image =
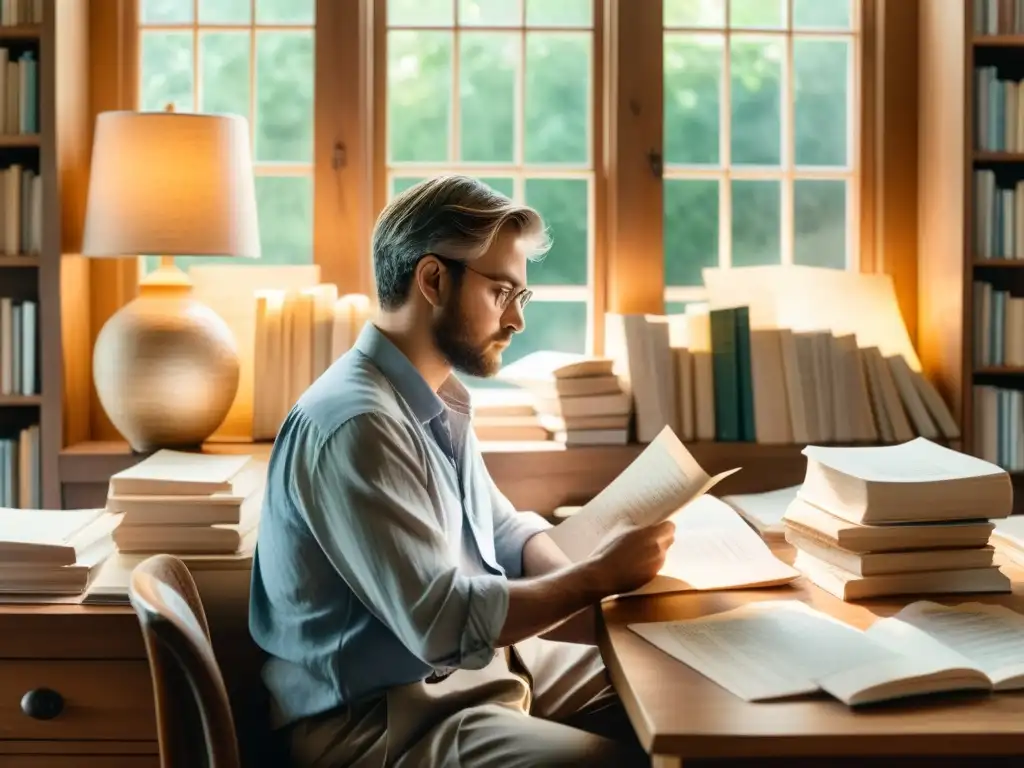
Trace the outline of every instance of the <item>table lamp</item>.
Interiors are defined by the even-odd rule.
[[[89,257],[131,257],[160,255],[160,266],[140,280],[138,296],[110,317],[98,335],[93,352],[93,376],[100,403],[114,425],[137,453],[163,448],[196,449],[216,430],[233,403],[239,380],[239,358],[235,339],[221,316],[192,297],[190,278],[173,262],[176,255],[260,258],[260,247],[248,123],[241,116],[177,113],[170,110],[163,112],[112,111],[98,114],[95,127],[82,254]]]

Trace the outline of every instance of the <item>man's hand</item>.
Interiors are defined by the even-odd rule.
[[[643,586],[653,579],[663,566],[668,549],[674,541],[675,526],[672,521],[665,521],[657,525],[643,528],[628,527],[611,532],[602,542],[591,556],[591,560],[596,563],[595,574],[609,594],[618,594],[628,592]]]
[[[655,526],[639,529],[625,529],[611,533],[588,560],[540,576],[510,581],[508,611],[497,645],[503,646],[518,642],[526,638],[546,633],[569,617],[599,602],[602,598],[631,591],[653,579],[662,566],[667,550],[674,538],[674,523],[667,521]]]

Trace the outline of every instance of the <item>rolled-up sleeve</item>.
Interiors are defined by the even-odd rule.
[[[495,556],[509,578],[520,578],[524,575],[523,550],[528,540],[534,535],[552,528],[552,524],[534,512],[526,511],[518,511],[498,488],[496,484],[490,480],[494,528]]]
[[[438,517],[437,502],[429,495],[425,467],[414,440],[396,420],[379,413],[366,413],[353,418],[338,429],[310,459],[309,478],[303,502],[310,529],[334,567],[366,608],[392,631],[413,654],[434,668],[483,668],[491,659],[508,610],[508,584],[503,576],[465,574],[453,558]]]

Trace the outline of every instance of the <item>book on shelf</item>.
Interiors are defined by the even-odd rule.
[[[16,51],[8,46],[0,46],[0,95],[0,116],[4,135],[35,134],[40,132],[39,115],[39,89],[38,52],[32,49]]]
[[[927,601],[913,602],[894,616],[875,621],[866,631],[854,627],[797,600],[768,600],[699,618],[678,621],[630,624],[628,629],[746,702],[769,702],[824,692],[852,707],[910,697],[956,691],[994,692],[1024,689],[1024,617],[1004,606],[970,603],[950,607]]]
[[[899,445],[849,448],[808,446],[803,451],[808,458],[805,479],[783,517],[786,540],[796,548],[794,566],[821,589],[845,601],[890,595],[1010,591],[1010,581],[994,562],[994,549],[988,543],[994,521],[1010,516],[1012,509],[1012,486],[1007,473],[996,465],[919,438]]]
[[[33,300],[16,300],[9,297],[0,297],[0,395],[34,395],[39,393],[40,372],[38,362],[38,303]]]
[[[37,424],[17,431],[16,436],[7,438],[0,438],[0,506],[5,507],[34,509],[41,505],[40,430]]]
[[[351,348],[365,323],[372,317],[373,309],[370,298],[356,294],[339,295],[335,284],[322,283],[298,290],[260,290],[255,293],[255,321],[253,373],[252,431],[254,440],[272,440],[289,410],[302,394],[334,361]]]
[[[120,521],[120,516],[100,509],[60,510],[26,509],[0,509],[0,603],[10,596],[41,595],[77,595],[83,592],[99,566],[114,550],[113,533]]]
[[[633,400],[614,371],[612,359],[551,350],[540,350],[528,354],[502,368],[495,377],[498,381],[514,385],[528,396],[535,410],[538,426],[546,431],[549,438],[569,445],[622,444],[628,442]],[[481,423],[474,417],[475,427]],[[512,396],[506,389],[503,396]]]
[[[43,10],[44,0],[5,0],[0,6],[0,27],[5,27],[41,24],[43,19]]]
[[[1024,34],[1024,6],[1020,0],[975,0],[971,4],[972,15],[971,28],[976,36],[1014,35]]]

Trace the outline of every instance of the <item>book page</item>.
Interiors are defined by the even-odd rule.
[[[546,533],[573,561],[578,562],[586,558],[610,531],[621,526],[647,527],[664,521],[673,513],[738,469],[729,470],[710,478],[686,449],[672,430],[666,426],[634,461],[603,490],[577,513]]]
[[[947,606],[929,601],[919,601],[908,606],[888,621],[910,626],[934,639],[935,643],[969,660],[971,664],[982,670],[997,687],[1012,678],[1024,676],[1024,616],[1004,606],[975,603]],[[1024,689],[1024,679],[1020,679],[1011,687]],[[893,627],[877,630],[894,632]]]
[[[806,446],[802,452],[810,459],[850,476],[869,481],[888,482],[933,482],[1005,474],[1005,470],[981,459],[944,447],[924,438],[919,437],[911,441],[897,445],[869,447],[838,447]]]
[[[863,633],[797,601],[767,601],[748,604],[739,608],[703,618],[683,621],[628,625],[630,629],[667,653],[746,701],[761,701],[815,692],[821,688],[819,682],[845,670],[889,661],[898,656],[893,651],[867,639]]]
[[[776,532],[780,533],[784,532],[783,517],[788,507],[795,499],[800,486],[791,486],[785,488],[759,493],[723,496],[722,500],[737,510],[746,519],[760,531],[762,535]]]
[[[628,595],[649,594],[670,591],[723,589],[784,584],[799,577],[799,572],[777,558],[756,532],[748,526],[736,512],[722,501],[708,494],[695,499],[671,517],[676,526],[675,539],[667,554],[664,566],[653,581]]]

